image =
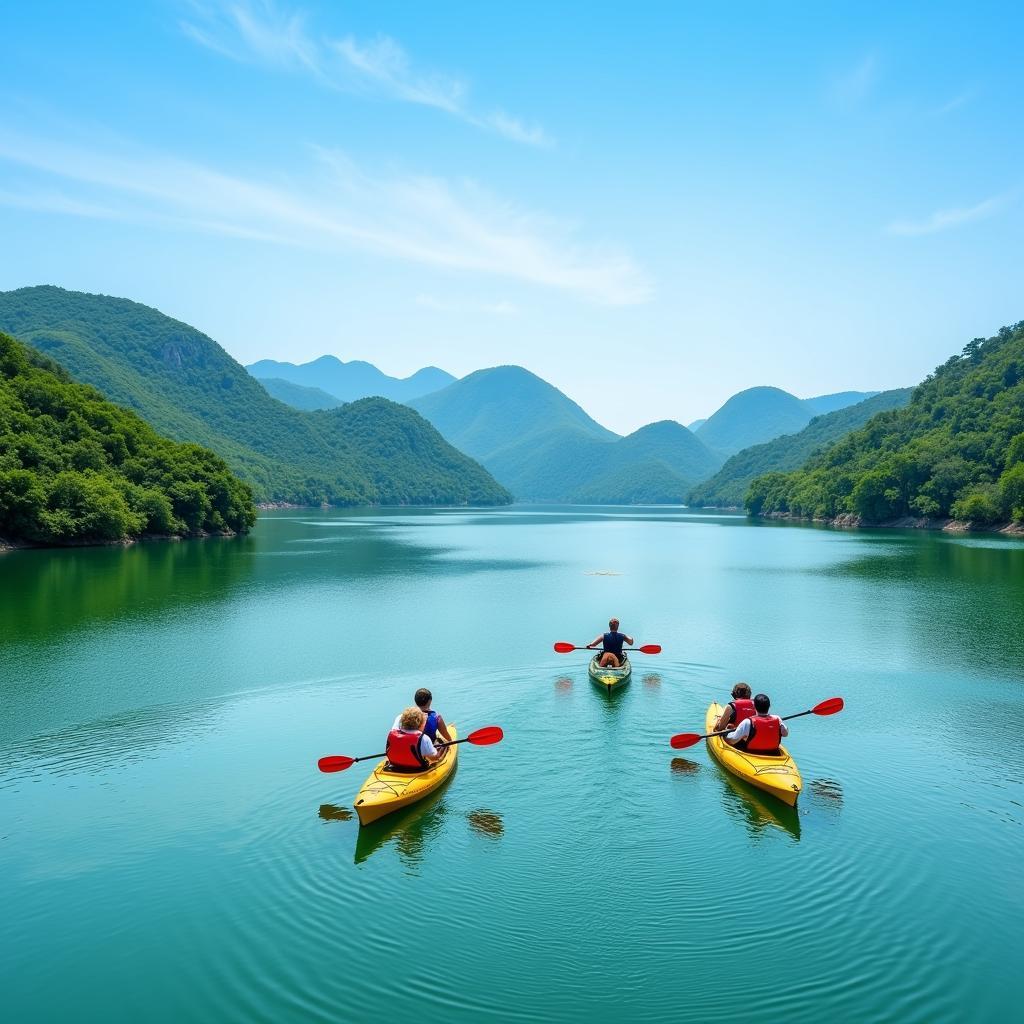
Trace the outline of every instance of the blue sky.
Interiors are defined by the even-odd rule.
[[[1018,4],[379,3],[183,0],[89,5],[38,0],[6,10],[0,88],[0,289],[43,283],[134,298],[203,329],[244,363],[263,357],[301,361],[329,352],[404,375],[429,362],[461,375],[482,366],[519,362],[559,386],[609,427],[625,432],[653,419],[704,417],[738,389],[769,383],[801,395],[911,385],[972,338],[1023,318],[1024,76],[1019,50],[1024,11]]]

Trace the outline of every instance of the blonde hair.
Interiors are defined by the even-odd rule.
[[[399,721],[400,728],[407,731],[421,729],[426,720],[426,716],[420,708],[412,706],[407,708],[401,713]]]

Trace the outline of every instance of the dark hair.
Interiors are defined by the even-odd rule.
[[[770,700],[768,696],[762,693],[760,693],[753,698],[755,709],[761,714],[768,712],[770,708]]]
[[[751,697],[751,688],[746,682],[739,682],[733,686],[731,694],[732,698],[746,699]]]
[[[422,709],[432,702],[432,694],[430,690],[426,688],[419,688],[414,695],[415,704]]]
[[[619,625],[619,620],[616,618],[611,618],[609,621],[609,629],[613,629]]]

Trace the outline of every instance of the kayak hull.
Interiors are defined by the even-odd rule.
[[[596,654],[589,663],[588,672],[590,678],[593,683],[609,691],[625,686],[630,680],[632,673],[632,667],[627,655],[623,657],[623,665],[619,668],[600,668],[599,659]]]
[[[755,755],[731,747],[720,737],[708,737],[706,742],[711,755],[729,772],[753,786],[776,797],[791,807],[795,807],[802,788],[802,778],[796,764],[785,747],[780,746],[780,754],[776,756]],[[715,702],[708,707],[705,732],[711,733],[723,708]]]
[[[423,799],[443,786],[455,771],[459,747],[454,745],[446,748],[441,759],[424,771],[411,773],[388,770],[386,757],[380,761],[357,794],[354,806],[361,825],[366,825]],[[449,724],[448,729],[453,740],[458,738],[456,726]]]

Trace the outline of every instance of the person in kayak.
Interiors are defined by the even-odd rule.
[[[420,687],[414,694],[414,701],[417,707],[425,713],[426,719],[423,730],[431,741],[435,741],[439,732],[444,742],[451,743],[452,738],[448,731],[446,724],[442,716],[431,708],[432,700],[432,694],[429,689]]]
[[[714,727],[715,733],[729,729],[735,729],[743,720],[754,716],[755,708],[751,695],[751,688],[746,682],[739,682],[732,687],[731,695],[733,699],[726,704]]]
[[[443,751],[438,751],[430,737],[425,732],[426,716],[420,708],[414,706],[405,709],[398,718],[387,739],[386,756],[391,767],[399,770],[415,772],[427,769],[443,755]]]
[[[788,736],[788,727],[778,716],[770,714],[770,698],[762,693],[752,698],[756,714],[743,720],[724,737],[727,743],[748,753],[764,755],[777,755],[782,738]]]
[[[599,663],[602,668],[616,668],[621,667],[623,660],[623,644],[634,645],[633,638],[619,631],[619,621],[616,617],[609,620],[609,631],[597,637],[585,647],[592,650],[599,644],[603,645],[602,652]]]

